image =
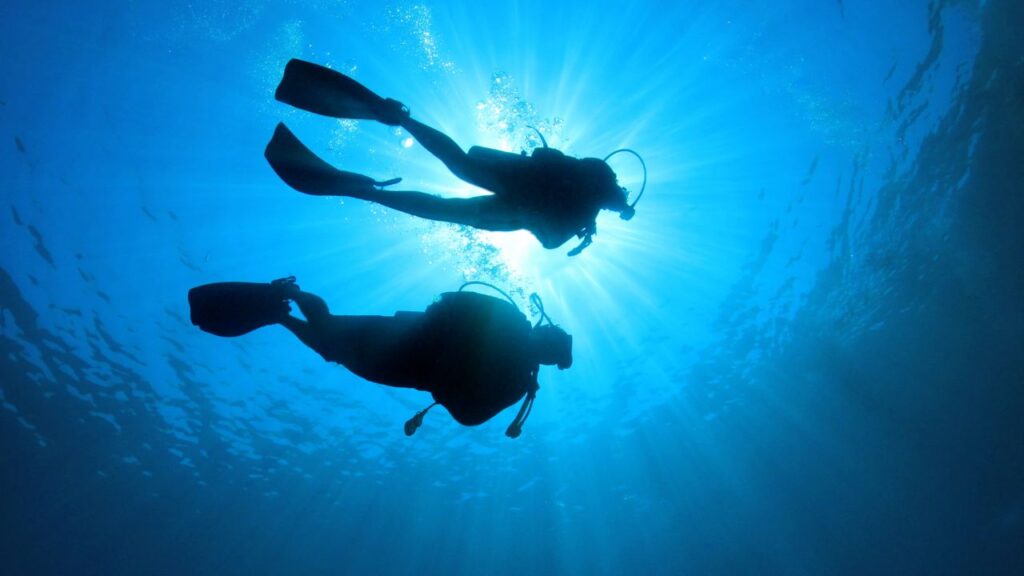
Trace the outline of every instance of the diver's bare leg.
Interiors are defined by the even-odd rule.
[[[492,195],[467,198],[444,198],[416,191],[396,191],[373,188],[364,190],[351,191],[345,195],[369,201],[418,217],[494,231],[510,231],[524,228],[521,220],[509,204]]]
[[[298,307],[309,323],[316,325],[324,324],[331,316],[327,303],[320,297],[312,293],[297,290],[288,294],[288,298],[295,302]]]
[[[328,321],[331,317],[328,306],[322,298],[313,294],[296,290],[287,296],[296,303],[306,320],[301,319],[288,315],[279,322],[309,347],[320,353],[328,337]]]
[[[395,317],[369,316],[338,316],[330,314],[325,302],[313,294],[296,291],[288,296],[298,305],[306,320],[290,316],[281,319],[280,323],[325,360],[341,364],[358,376],[374,382],[397,387],[415,387],[421,374],[409,371],[407,363],[412,360],[403,356],[408,349],[407,340],[413,335],[408,331],[418,329],[415,323],[397,322]]]
[[[406,118],[401,125],[428,151],[443,162],[448,169],[457,177],[467,182],[493,192],[500,193],[495,183],[491,181],[488,173],[464,151],[459,146],[454,140],[440,131],[411,118]]]
[[[280,324],[291,332],[308,347],[316,351],[319,349],[323,341],[319,330],[314,329],[307,321],[289,315],[280,320]]]

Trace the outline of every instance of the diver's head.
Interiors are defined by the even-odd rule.
[[[532,328],[530,336],[530,345],[537,362],[544,365],[555,365],[562,370],[571,367],[573,361],[572,354],[572,336],[557,326],[548,324]]]
[[[605,161],[595,158],[586,158],[582,159],[587,174],[588,185],[596,192],[602,209],[619,212],[622,219],[629,220],[635,215],[635,211],[627,202],[627,190],[618,185],[616,174]]]

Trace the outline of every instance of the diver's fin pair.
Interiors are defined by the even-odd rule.
[[[291,59],[286,66],[284,75],[275,93],[275,99],[303,110],[335,118],[376,120],[389,125],[399,125],[410,116],[408,109],[398,101],[381,97],[355,80],[335,70],[298,59]]]
[[[318,157],[301,142],[283,123],[278,123],[272,138],[265,149],[265,156],[272,168],[284,182],[297,191],[312,195],[337,196],[355,195],[400,182],[402,178],[396,178],[384,181],[377,181],[367,176],[337,169]]]
[[[188,294],[191,322],[203,331],[220,336],[231,337],[243,335],[261,327],[280,322],[290,311],[288,297],[291,291],[298,290],[293,278],[286,278],[269,283],[224,282],[201,285],[191,289]]]

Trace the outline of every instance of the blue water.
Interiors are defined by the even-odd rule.
[[[1017,228],[1024,217],[1024,6],[1019,0],[566,2],[148,1],[94,3],[13,0],[0,7],[0,542],[2,574],[446,574],[450,575],[1021,574],[1024,566],[1024,237]],[[412,439],[401,424],[430,401],[426,393],[375,386],[323,361],[278,326],[227,341],[190,326],[185,294],[192,285],[223,280],[265,281],[292,274],[340,313],[373,315],[420,309],[468,279],[506,286],[523,305],[537,291],[553,319],[574,334],[576,363],[569,371],[543,369],[535,411],[518,441],[503,437],[515,408],[478,427],[462,427],[437,408]],[[479,144],[517,151],[537,146],[529,125],[541,127],[552,146],[582,158],[629,145],[644,154],[651,176],[634,221],[603,214],[594,244],[577,258],[544,249],[526,233],[492,234],[427,222],[358,201],[301,196],[280,183],[261,155],[278,120],[336,166],[452,197],[475,194],[399,129],[314,116],[273,101],[273,90],[291,56],[330,65],[409,105],[415,117],[444,130],[464,146]],[[642,174],[631,157],[611,161],[623,184],[637,192]]]

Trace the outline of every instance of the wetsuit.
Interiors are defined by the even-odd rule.
[[[524,228],[536,236],[546,249],[557,248],[582,231],[593,230],[601,206],[594,194],[601,184],[592,183],[593,177],[589,170],[601,170],[601,166],[588,166],[587,161],[567,156],[557,150],[549,148],[535,148],[531,156],[476,146],[469,148],[467,155],[474,168],[462,176],[470,183],[494,192],[497,196],[511,205],[510,210],[520,212]]]
[[[472,292],[452,292],[444,294],[424,312],[399,312],[392,316],[337,316],[327,313],[326,305],[317,297],[305,292],[293,297],[309,323],[292,317],[282,323],[326,360],[341,364],[360,377],[380,384],[428,391],[459,423],[471,426],[481,424],[523,398],[528,392],[537,388],[536,380],[539,364],[530,357],[528,346],[531,325],[515,307],[503,300]]]

